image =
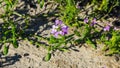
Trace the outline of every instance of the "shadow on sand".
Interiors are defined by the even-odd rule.
[[[21,55],[18,55],[17,53],[13,56],[9,56],[1,57],[0,55],[0,68],[4,68],[3,67],[15,64],[16,62],[20,60],[21,57],[22,59]]]

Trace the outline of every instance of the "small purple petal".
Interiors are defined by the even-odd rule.
[[[52,26],[51,34],[53,34],[53,36],[57,38],[59,34],[60,35],[64,35],[68,33],[68,26],[67,26],[64,24],[63,24],[62,20],[57,20],[56,18],[55,23],[56,24]]]
[[[56,32],[54,35],[54,37],[56,37],[57,39],[59,32]]]
[[[96,18],[95,18],[91,21],[93,22],[89,25],[93,26],[97,23],[96,20]]]
[[[62,29],[61,29],[64,33],[65,34],[69,33],[68,32],[68,26],[62,26]]]
[[[63,31],[59,31],[60,36],[61,35],[64,35],[64,32]]]
[[[96,22],[96,18],[93,19],[94,24],[98,23]]]
[[[61,25],[63,22],[60,20],[56,19],[55,21],[55,25]]]
[[[51,27],[54,29],[58,28],[58,26],[54,25]]]
[[[94,26],[94,23],[91,23],[90,26]]]
[[[108,26],[105,26],[103,30],[105,31],[109,31],[110,29],[110,25],[106,25]]]
[[[59,25],[61,25],[63,23],[62,20],[59,20]]]
[[[58,31],[56,29],[52,29],[51,33],[54,34]]]
[[[55,21],[55,25],[58,25],[59,21],[57,18]]]
[[[66,28],[67,30],[68,26],[64,25],[63,25],[62,28]]]
[[[85,18],[84,21],[84,23],[88,23],[89,19],[88,21],[88,18]]]
[[[64,28],[62,30],[66,35],[68,31],[68,30]]]

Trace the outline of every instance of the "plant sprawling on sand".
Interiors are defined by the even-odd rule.
[[[98,23],[102,20],[106,20],[111,16],[116,17],[113,15],[120,11],[118,11],[114,9],[120,8],[120,1],[118,0],[95,0],[87,1],[87,2],[84,0],[79,1],[75,0],[37,0],[36,4],[40,6],[40,9],[46,9],[46,5],[50,3],[55,3],[53,4],[57,5],[55,12],[56,11],[58,12],[54,13],[53,11],[53,16],[57,18],[56,19],[54,23],[51,27],[49,37],[44,37],[35,33],[31,33],[27,34],[27,30],[29,30],[31,23],[31,18],[35,18],[40,17],[46,18],[44,15],[49,16],[49,12],[47,13],[42,13],[41,11],[41,15],[35,15],[31,16],[30,14],[25,12],[24,14],[21,13],[16,10],[20,10],[20,8],[18,8],[19,0],[2,0],[4,1],[0,1],[0,9],[2,5],[3,10],[4,8],[4,13],[0,14],[0,18],[4,21],[2,22],[4,23],[0,24],[0,45],[3,46],[3,54],[6,56],[9,50],[9,46],[12,44],[14,48],[18,48],[19,42],[17,41],[27,39],[33,44],[38,46],[42,46],[41,45],[46,48],[48,52],[46,56],[44,58],[45,61],[49,61],[52,55],[56,50],[65,51],[70,50],[68,49],[72,46],[70,45],[77,45],[86,43],[95,49],[97,49],[98,44],[102,43],[103,45],[104,43],[103,51],[105,51],[106,55],[120,54],[120,28],[119,30],[120,24],[119,26],[115,26],[109,25],[112,23],[111,22],[104,25],[105,23],[105,21],[103,25],[101,25]],[[21,23],[17,20],[17,18],[21,18],[22,21],[20,22],[24,21],[25,22]],[[46,44],[38,43],[41,41],[47,41]],[[32,5],[32,3],[34,2],[29,2],[30,7],[35,5]],[[35,38],[37,40],[32,40]],[[53,9],[49,9],[49,11],[51,10]],[[115,16],[118,17],[120,16]],[[98,27],[101,26],[103,27]]]

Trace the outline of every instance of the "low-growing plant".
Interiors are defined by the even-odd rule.
[[[115,7],[119,6],[120,1],[118,0],[112,0],[114,1],[108,0],[99,0],[101,1],[97,0],[92,0],[91,4],[94,4],[93,9],[94,10],[92,10],[94,15],[100,17],[100,18],[104,18],[108,16],[108,15]],[[98,7],[95,7],[96,6]],[[100,14],[101,14],[101,15],[100,16]],[[103,15],[104,15],[104,16],[103,17]]]
[[[101,37],[101,40],[105,45],[103,49],[105,52],[107,50],[106,56],[107,55],[120,54],[120,34],[119,36],[120,31],[118,30],[116,30],[112,28],[108,25],[105,27],[104,26],[104,31],[105,31]]]
[[[36,1],[40,4],[40,8],[44,8],[43,7],[45,3],[45,0],[38,0]]]
[[[46,46],[48,52],[46,56],[44,58],[45,61],[49,61],[51,57],[52,54],[57,50],[63,51],[67,51],[70,46],[71,44],[72,46],[73,34],[69,35],[66,34],[69,34],[68,30],[69,30],[68,26],[65,25],[62,21],[63,20],[57,20],[59,19],[55,20],[55,24],[52,26],[51,32],[51,36],[50,37],[45,39],[45,38],[43,39],[48,41],[48,46]]]
[[[33,35],[34,34],[24,35],[26,34],[25,31],[28,27],[30,23],[28,22],[30,22],[29,18],[31,18],[28,14],[23,15],[15,11],[16,5],[18,4],[18,0],[3,0],[5,1],[0,1],[0,7],[3,2],[5,3],[5,6],[3,6],[5,14],[4,12],[0,17],[1,19],[2,17],[3,21],[1,28],[2,28],[1,33],[0,42],[3,46],[3,54],[5,55],[8,53],[10,44],[12,44],[14,48],[18,48],[18,41],[20,37],[23,39],[27,39],[33,44],[37,46],[37,47],[42,46],[46,49],[47,49],[47,54],[44,58],[45,61],[49,61],[56,50],[63,51],[69,50],[70,46],[76,44],[76,45],[83,44],[87,43],[87,45],[92,45],[90,46],[97,50],[97,43],[96,39],[105,44],[103,50],[107,52],[106,55],[120,54],[120,30],[115,28],[115,27],[113,28],[109,25],[105,25],[102,29],[102,30],[97,29],[98,24],[97,19],[101,20],[100,19],[99,17],[102,16],[103,18],[107,16],[112,10],[112,9],[120,4],[120,1],[116,0],[110,1],[112,0],[94,0],[88,1],[86,6],[90,5],[91,7],[90,3],[93,6],[91,10],[92,11],[91,15],[86,16],[83,23],[82,19],[78,19],[79,17],[78,15],[81,8],[80,7],[82,6],[77,5],[77,2],[79,1],[71,0],[47,0],[49,1],[43,0],[37,0],[37,1],[40,5],[41,8],[43,8],[45,4],[45,2],[54,1],[56,1],[51,3],[55,3],[57,2],[59,4],[57,10],[59,11],[58,16],[59,19],[57,19],[56,18],[55,23],[52,27],[51,32],[49,37],[45,37],[39,36],[35,34]],[[25,23],[24,21],[25,26],[20,25],[18,28],[18,24],[20,23],[17,23],[15,16],[20,17],[25,21]],[[68,32],[72,29],[69,28],[73,28],[73,30],[74,34]],[[40,43],[41,41],[45,41],[45,43]],[[85,1],[81,0],[80,3],[84,2]],[[29,36],[30,37],[25,37],[25,36]],[[74,37],[78,36],[77,37],[77,38]],[[32,40],[34,39],[35,37],[35,40]],[[81,16],[80,18],[82,18]],[[30,39],[31,37],[32,39]],[[94,18],[95,17],[97,18]],[[71,26],[73,27],[70,27]]]
[[[75,25],[73,24],[78,24],[78,20],[77,19],[79,18],[77,18],[79,10],[76,6],[75,1],[73,0],[65,0],[65,4],[61,4],[60,7],[60,18],[64,21],[66,25],[71,26]]]
[[[18,48],[18,38],[22,35],[24,31],[23,31],[26,27],[28,25],[26,25],[24,29],[23,27],[23,30],[19,28],[18,29],[18,24],[14,17],[14,16],[18,16],[24,18],[26,23],[27,24],[28,23],[27,20],[28,16],[27,18],[25,15],[20,14],[15,11],[16,5],[18,1],[19,0],[12,1],[14,0],[6,0],[2,2],[5,2],[5,6],[3,6],[4,10],[4,11],[3,15],[2,13],[0,17],[3,21],[1,28],[2,28],[1,35],[0,43],[3,44],[3,54],[6,55],[7,55],[7,54],[9,50],[8,50],[10,45],[12,44],[14,48]]]
[[[84,22],[82,22],[83,25],[82,26],[77,28],[78,29],[74,31],[75,35],[77,35],[79,37],[76,41],[75,39],[75,43],[80,44],[81,44],[82,41],[82,45],[84,43],[88,43],[86,44],[91,45],[95,50],[97,48],[96,43],[96,41],[94,39],[94,35],[92,35],[96,32],[98,31],[96,31],[94,26],[95,26],[97,22],[96,23],[96,18],[89,20],[87,17],[86,19],[85,17]]]
[[[14,8],[17,2],[17,0],[15,0],[13,3],[13,0],[6,0],[4,1],[6,5],[3,7],[5,12],[6,13],[2,14],[0,18],[2,18],[4,22],[2,25],[2,34],[1,32],[2,36],[0,40],[1,42],[4,46],[3,54],[6,55],[8,52],[9,46],[10,44],[7,45],[6,43],[12,43],[15,48],[16,48],[18,47],[17,38],[16,30],[16,26],[13,20],[11,20],[11,15]]]

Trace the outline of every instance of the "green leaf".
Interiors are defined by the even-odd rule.
[[[103,34],[102,35],[100,39],[102,41],[106,41],[106,38],[105,40],[106,36],[107,35]]]
[[[115,45],[117,40],[116,37],[117,36],[111,36],[113,37],[109,40],[112,42],[112,45]]]
[[[44,4],[44,0],[41,1],[43,2],[40,2],[40,8],[43,8]]]
[[[105,45],[111,45],[111,42],[109,41],[104,41]]]
[[[17,38],[13,38],[13,44],[14,48],[18,48],[18,43],[16,39]]]
[[[38,3],[40,3],[40,0],[37,0]]]
[[[76,29],[74,32],[77,36],[80,36],[80,31],[79,33]]]
[[[51,53],[48,53],[44,58],[45,61],[49,61],[51,58]]]
[[[96,0],[92,0],[92,4],[95,4],[97,1]]]
[[[6,55],[8,54],[8,51],[9,47],[5,45],[4,44],[3,54]]]
[[[83,41],[83,39],[79,38],[80,39],[76,39],[74,42],[76,45],[81,44]]]
[[[57,41],[57,39],[52,36],[51,35],[49,42],[51,44],[58,42]]]
[[[103,46],[102,51],[106,51],[108,48],[105,44],[104,47]]]
[[[82,38],[88,37],[92,36],[90,35],[91,29],[89,26],[89,25],[86,24],[84,29],[82,29],[83,31],[82,30],[83,34],[82,32]]]
[[[107,11],[109,2],[109,0],[102,0],[102,3],[100,4],[100,8],[97,9],[100,10]]]
[[[50,38],[49,42],[50,44],[54,42],[53,38]]]
[[[75,34],[71,34],[67,36],[65,36],[66,39],[69,38],[73,37],[74,35]]]
[[[106,56],[110,56],[116,53],[115,52],[114,50],[110,50],[107,54],[106,52]]]
[[[66,44],[72,41],[73,39],[73,37],[68,38],[65,42],[65,44]]]
[[[97,48],[95,44],[93,43],[94,42],[89,39],[87,39],[86,43],[91,45],[92,48],[96,49]]]
[[[59,48],[60,51],[67,52],[69,50],[66,48]]]
[[[52,50],[54,50],[58,49],[62,46],[63,42],[58,42],[60,43],[56,43],[52,48]]]

